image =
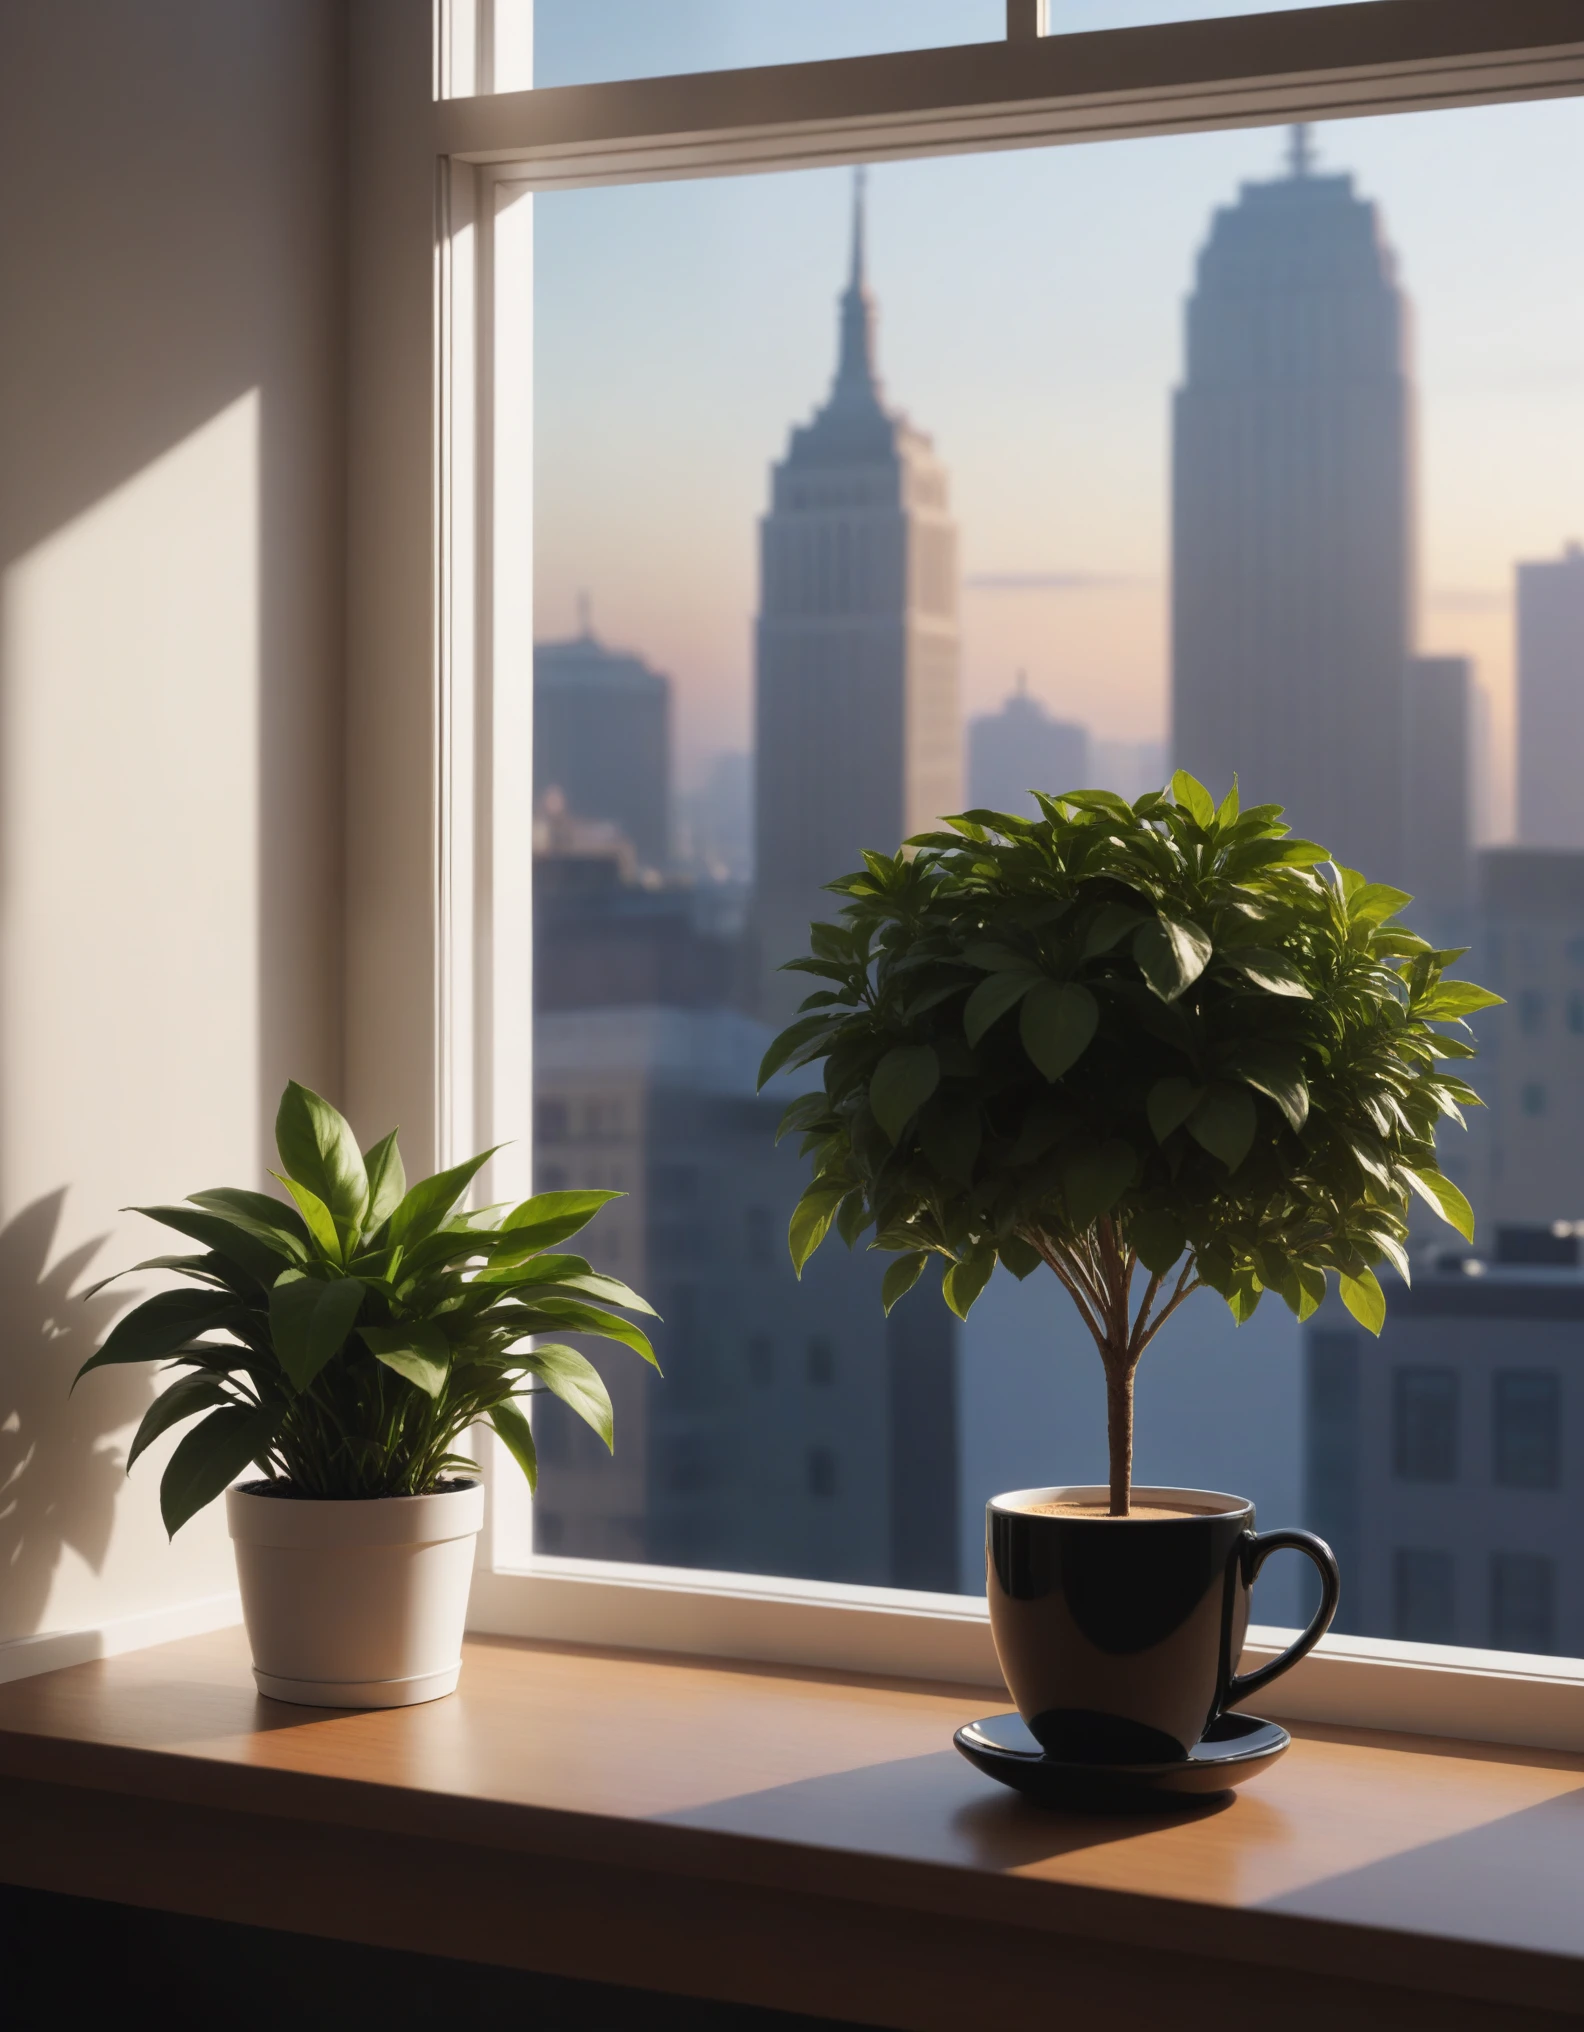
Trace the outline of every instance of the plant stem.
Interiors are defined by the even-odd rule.
[[[1130,1510],[1133,1439],[1134,1387],[1134,1367],[1125,1349],[1111,1352],[1106,1359],[1108,1450],[1109,1458],[1109,1514],[1114,1517],[1127,1517]]]

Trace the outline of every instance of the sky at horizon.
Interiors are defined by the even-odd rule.
[[[1180,374],[1182,308],[1215,206],[1235,200],[1240,182],[1281,173],[1285,134],[1264,129],[882,165],[869,173],[870,260],[885,397],[933,437],[949,471],[963,554],[963,714],[994,708],[1024,668],[1036,697],[1107,739],[1157,738],[1166,730],[1169,393]],[[536,633],[547,638],[574,632],[579,594],[590,596],[596,633],[670,673],[676,684],[680,781],[695,781],[714,752],[748,745],[758,519],[766,505],[769,467],[828,392],[848,249],[851,172],[826,170],[544,194],[536,206]],[[1500,837],[1509,821],[1512,566],[1584,535],[1584,242],[1575,220],[1584,105],[1562,102],[1330,123],[1315,129],[1321,172],[1346,171],[1377,205],[1413,310],[1421,548],[1420,649],[1471,654],[1491,700],[1497,787],[1488,830]]]

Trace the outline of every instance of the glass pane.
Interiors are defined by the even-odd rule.
[[[1311,1523],[1344,1561],[1343,1627],[1483,1644],[1538,1613],[1493,1610],[1495,1557],[1556,1558],[1555,1647],[1584,1653],[1584,1581],[1571,1568],[1584,1469],[1570,1384],[1547,1398],[1533,1378],[1569,1375],[1584,1318],[1584,805],[1584,553],[1584,254],[1569,211],[1584,108],[1564,103],[880,166],[860,189],[845,171],[551,194],[536,201],[537,1059],[540,1183],[624,1190],[590,1232],[587,1253],[656,1303],[664,1377],[603,1355],[617,1409],[613,1461],[556,1402],[542,1405],[541,1549],[975,1592],[982,1584],[983,1503],[994,1491],[1101,1479],[1106,1456],[1102,1372],[1073,1307],[1050,1272],[995,1276],[961,1325],[929,1277],[885,1317],[879,1255],[829,1239],[797,1281],[784,1238],[807,1164],[774,1124],[817,1066],[754,1085],[761,1053],[812,979],[776,971],[837,904],[819,886],[948,810],[1087,783],[1138,797],[1177,763],[1276,803],[1344,861],[1416,893],[1407,917],[1509,1000],[1474,1020],[1485,1109],[1442,1135],[1443,1164],[1476,1204],[1478,1245],[1415,1219],[1411,1290],[1383,1265],[1389,1317],[1377,1342],[1330,1298],[1305,1326],[1270,1292],[1242,1329],[1211,1293],[1192,1296],[1142,1358],[1135,1447],[1139,1481],[1245,1493],[1266,1525]],[[1262,1620],[1295,1621],[1305,1593],[1297,1562],[1272,1561],[1255,1601]]]
[[[796,5],[765,6],[762,0],[533,0],[533,73],[535,85],[544,87],[838,58],[1003,39],[1006,21],[1004,0],[829,0],[798,0]]]

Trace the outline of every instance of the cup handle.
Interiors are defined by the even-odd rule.
[[[1248,1674],[1231,1673],[1217,1711],[1234,1705],[1263,1689],[1303,1658],[1326,1632],[1337,1610],[1340,1593],[1340,1574],[1332,1549],[1318,1535],[1299,1529],[1278,1529],[1266,1533],[1245,1533],[1238,1549],[1244,1583],[1250,1588],[1267,1558],[1277,1550],[1292,1549],[1301,1552],[1314,1564],[1321,1578],[1322,1599],[1318,1610],[1294,1642],[1278,1657]]]

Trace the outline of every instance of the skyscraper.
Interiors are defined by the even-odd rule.
[[[636,655],[607,647],[593,635],[585,607],[579,635],[565,641],[537,643],[534,653],[534,784],[536,805],[549,789],[559,790],[573,819],[614,823],[631,844],[642,867],[662,871],[670,861],[671,682]]]
[[[957,538],[948,510],[948,478],[928,438],[884,406],[874,360],[874,305],[865,280],[862,172],[855,193],[850,280],[840,302],[838,367],[829,399],[808,425],[794,429],[786,456],[772,471],[770,508],[761,525],[761,593],[756,648],[755,907],[763,1015],[779,1021],[796,1005],[808,982],[775,969],[806,946],[810,920],[831,915],[836,900],[821,893],[822,884],[859,864],[863,848],[893,852],[903,839],[960,806]]]
[[[1028,695],[1025,675],[1020,672],[1016,691],[1006,699],[998,712],[975,717],[968,726],[968,804],[972,807],[1041,816],[1031,791],[1059,792],[1090,786],[1089,737],[1084,726],[1052,719],[1040,701]]]
[[[1574,542],[1559,560],[1519,564],[1517,571],[1518,691],[1518,829],[1521,842],[1538,847],[1584,848],[1584,549]]]
[[[1472,671],[1468,658],[1449,656],[1417,656],[1408,662],[1405,706],[1406,772],[1404,882],[1423,912],[1458,912],[1469,905],[1473,873],[1471,835],[1473,807],[1472,736]]]
[[[1405,669],[1410,643],[1415,548],[1408,312],[1375,206],[1357,196],[1349,176],[1315,174],[1306,129],[1296,129],[1286,177],[1244,185],[1237,203],[1216,212],[1186,314],[1186,376],[1175,397],[1173,503],[1173,741],[1175,760],[1219,790],[1237,770],[1247,796],[1286,805],[1297,828],[1381,880],[1401,874]]]

